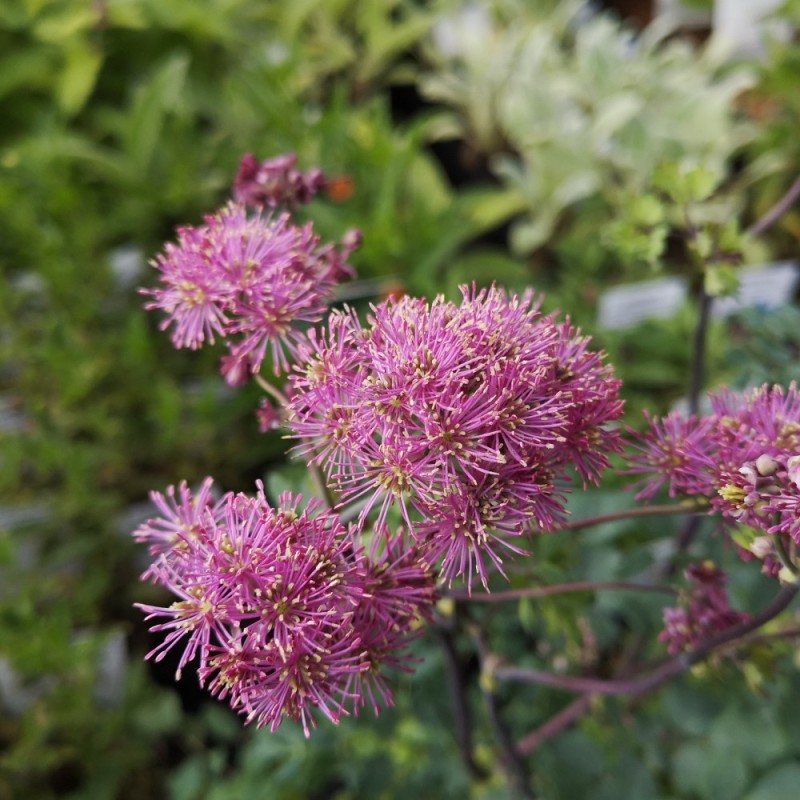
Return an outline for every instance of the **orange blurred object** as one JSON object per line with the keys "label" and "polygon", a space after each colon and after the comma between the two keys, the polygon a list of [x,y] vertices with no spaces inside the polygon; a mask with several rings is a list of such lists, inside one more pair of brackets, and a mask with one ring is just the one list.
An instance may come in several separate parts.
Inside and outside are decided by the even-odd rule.
{"label": "orange blurred object", "polygon": [[326,192],[329,198],[335,202],[344,202],[350,199],[355,191],[355,182],[350,176],[344,175],[331,178],[326,181]]}

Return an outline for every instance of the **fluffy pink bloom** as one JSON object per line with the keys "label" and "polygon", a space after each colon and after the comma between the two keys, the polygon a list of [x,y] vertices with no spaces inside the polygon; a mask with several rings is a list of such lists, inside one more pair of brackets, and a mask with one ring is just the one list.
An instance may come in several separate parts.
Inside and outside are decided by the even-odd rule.
{"label": "fluffy pink bloom", "polygon": [[637,497],[650,499],[665,485],[671,497],[682,495],[710,495],[713,490],[712,471],[715,465],[708,444],[713,433],[713,422],[710,418],[684,417],[674,411],[663,418],[655,418],[644,412],[650,425],[642,439],[634,439],[632,443],[635,450],[629,456],[629,473],[647,475]]}
{"label": "fluffy pink bloom", "polygon": [[214,526],[221,507],[213,498],[213,478],[207,477],[196,492],[192,492],[184,480],[177,489],[173,486],[168,487],[166,494],[154,491],[150,493],[151,501],[159,512],[161,516],[149,520],[135,530],[133,534],[136,541],[150,544],[150,554],[156,556],[170,552],[180,541],[195,539],[205,536],[208,526]]}
{"label": "fluffy pink bloom", "polygon": [[212,480],[206,479],[196,497],[183,483],[177,493],[170,487],[166,496],[154,493],[153,498],[164,517],[151,520],[134,533],[138,541],[149,542],[156,559],[144,576],[168,589],[178,600],[167,606],[137,605],[157,622],[151,629],[166,636],[147,656],[160,660],[173,648],[180,650],[178,675],[190,661],[197,660],[200,681],[252,721],[275,730],[286,716],[301,722],[308,736],[317,710],[336,723],[349,705],[355,710],[369,702],[377,712],[381,704],[392,703],[383,668],[407,667],[407,644],[415,634],[417,620],[426,618],[435,596],[433,575],[415,554],[392,547],[368,557],[336,515],[314,500],[303,506],[302,499],[285,492],[275,508],[266,501],[261,485],[255,498],[228,492],[218,503],[211,503]]}
{"label": "fluffy pink bloom", "polygon": [[391,507],[398,505],[413,541],[428,560],[439,562],[445,580],[476,572],[485,584],[492,569],[501,569],[503,553],[520,551],[511,541],[534,525],[551,530],[563,516],[563,500],[573,464],[582,479],[595,481],[619,446],[617,432],[605,426],[621,414],[617,380],[574,328],[541,315],[531,293],[513,297],[496,288],[480,291],[464,288],[460,306],[438,298],[432,303],[408,297],[376,306],[365,329],[351,311],[333,312],[326,331],[311,334],[300,348],[291,381],[293,396],[288,424],[300,442],[295,452],[321,465],[345,502],[364,499],[363,519],[374,508],[381,528]]}
{"label": "fluffy pink bloom", "polygon": [[[798,486],[800,455],[800,394],[793,382],[788,388],[766,386],[740,394],[725,390],[711,395],[712,413],[706,417],[685,419],[676,414],[650,421],[650,429],[641,441],[633,443],[637,450],[630,458],[632,465],[630,472],[650,474],[640,495],[651,498],[661,486],[668,485],[671,494],[706,498],[712,509],[733,523],[741,523],[767,534],[786,535],[800,543],[800,490]],[[771,560],[766,571],[774,573]]]}
{"label": "fluffy pink bloom", "polygon": [[232,385],[242,384],[249,374],[257,372],[269,352],[276,372],[288,368],[287,353],[291,354],[299,335],[297,324],[317,322],[326,309],[338,281],[353,274],[345,261],[354,248],[354,241],[338,247],[322,245],[309,224],[301,227],[294,224],[288,214],[276,216],[248,215],[242,205],[230,204],[216,214],[207,216],[203,226],[178,228],[178,243],[168,244],[153,264],[160,273],[161,286],[143,292],[153,298],[145,307],[167,313],[161,328],[169,328],[174,346],[195,349],[219,336],[228,340],[230,354],[223,362],[223,373]]}

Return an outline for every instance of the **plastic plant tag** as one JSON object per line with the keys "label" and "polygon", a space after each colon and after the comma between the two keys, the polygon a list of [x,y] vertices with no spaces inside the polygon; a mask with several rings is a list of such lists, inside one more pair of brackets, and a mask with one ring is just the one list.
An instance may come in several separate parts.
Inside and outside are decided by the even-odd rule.
{"label": "plastic plant tag", "polygon": [[788,261],[750,267],[740,268],[737,272],[740,282],[740,288],[736,295],[715,300],[712,310],[713,315],[718,318],[727,316],[745,307],[758,307],[764,309],[773,309],[790,303],[800,277],[797,261]]}
{"label": "plastic plant tag", "polygon": [[606,329],[623,329],[632,327],[644,320],[655,318],[669,318],[677,312],[687,297],[687,285],[683,279],[674,277],[618,286],[608,290],[601,295],[598,302],[598,325]]}

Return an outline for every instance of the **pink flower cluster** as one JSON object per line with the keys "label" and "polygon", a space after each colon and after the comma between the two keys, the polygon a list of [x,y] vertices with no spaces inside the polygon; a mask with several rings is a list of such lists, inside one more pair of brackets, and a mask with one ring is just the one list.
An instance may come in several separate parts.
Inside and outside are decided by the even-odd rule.
{"label": "pink flower cluster", "polygon": [[177,672],[196,657],[200,680],[248,719],[275,730],[286,716],[301,721],[306,735],[315,724],[312,712],[317,709],[335,723],[345,714],[370,704],[377,714],[380,705],[393,701],[382,671],[386,666],[408,669],[407,647],[436,597],[432,575],[412,551],[399,549],[392,538],[380,555],[369,558],[336,516],[314,501],[301,508],[301,498],[284,493],[275,509],[269,505],[259,484],[257,496],[229,493],[214,502],[210,477],[194,495],[185,484],[151,496],[161,515],[136,530],[136,539],[148,543],[155,561],[143,576],[168,588],[178,599],[168,607],[138,605],[152,618],[162,619],[151,630],[167,633],[163,641],[147,656],[159,659],[179,644],[183,649]]}
{"label": "pink flower cluster", "polygon": [[498,288],[478,291],[464,288],[460,306],[438,297],[433,303],[407,297],[375,307],[365,329],[351,311],[333,312],[323,330],[311,332],[305,344],[297,348],[297,362],[290,378],[292,398],[288,426],[300,443],[294,452],[321,466],[345,503],[363,500],[362,519],[374,508],[381,527],[391,506],[398,505],[412,541],[449,582],[462,574],[469,583],[474,570],[486,585],[491,567],[502,571],[502,550],[520,552],[513,540],[534,526],[549,531],[564,517],[564,498],[572,467],[584,482],[597,480],[612,452],[618,452],[618,433],[607,424],[619,417],[622,407],[612,370],[569,323],[541,315],[531,293],[511,297]]}
{"label": "pink flower cluster", "polygon": [[246,205],[260,210],[266,208],[289,207],[310,202],[313,198],[326,184],[326,178],[321,170],[313,169],[305,173],[296,169],[297,157],[292,153],[281,155],[260,163],[251,152],[242,157],[233,188],[234,199]]}
{"label": "pink flower cluster", "polygon": [[360,245],[357,234],[349,233],[338,249],[330,245],[322,246],[309,223],[299,228],[286,213],[278,216],[247,215],[244,205],[231,203],[215,214],[205,217],[205,225],[179,227],[177,244],[169,243],[153,263],[160,273],[161,287],[143,291],[153,299],[146,305],[147,310],[157,309],[167,313],[161,329],[170,328],[173,345],[195,349],[218,336],[229,340],[229,355],[223,359],[223,374],[233,386],[245,382],[251,373],[257,373],[270,349],[276,373],[288,367],[287,355],[299,335],[296,322],[316,323],[322,316],[338,282],[353,275],[346,258]]}
{"label": "pink flower cluster", "polygon": [[[788,388],[763,386],[742,394],[725,390],[710,396],[712,413],[706,416],[685,418],[673,412],[663,419],[651,419],[649,430],[631,458],[631,472],[649,474],[638,496],[650,498],[665,485],[671,496],[681,495],[708,498],[712,509],[731,521],[740,523],[764,534],[781,534],[800,544],[800,392],[793,382]],[[775,572],[774,550],[761,541],[753,549],[757,556],[767,559],[768,571]]]}
{"label": "pink flower cluster", "polygon": [[196,348],[220,336],[229,344],[222,371],[230,384],[244,383],[270,354],[276,373],[289,372],[286,408],[263,402],[257,415],[262,431],[285,422],[298,443],[294,452],[322,470],[340,506],[362,504],[358,523],[345,528],[336,512],[287,493],[273,509],[260,486],[255,497],[231,493],[215,501],[210,478],[193,494],[185,484],[151,496],[160,515],[134,532],[155,558],[145,577],[170,590],[178,599],[167,607],[140,605],[165,639],[148,655],[160,659],[175,647],[181,649],[178,672],[196,658],[201,682],[256,724],[276,728],[285,716],[301,721],[307,735],[316,709],[333,721],[368,704],[376,711],[393,699],[384,677],[385,668],[409,669],[408,645],[435,599],[435,580],[478,577],[486,587],[492,571],[502,571],[505,554],[522,552],[515,540],[534,529],[551,530],[565,517],[565,496],[573,477],[596,483],[621,443],[614,423],[623,411],[612,369],[571,324],[540,313],[534,294],[510,295],[499,289],[462,289],[462,303],[404,297],[374,307],[365,328],[352,310],[332,311],[322,327],[299,330],[320,321],[339,281],[352,275],[346,259],[361,244],[358,232],[349,232],[339,247],[321,245],[310,226],[297,226],[288,214],[263,214],[264,209],[306,203],[325,182],[320,172],[297,172],[293,155],[260,163],[250,154],[242,160],[231,203],[197,227],[184,227],[153,263],[162,276],[146,308],[163,310],[175,346]]}
{"label": "pink flower cluster", "polygon": [[679,607],[664,609],[664,631],[659,635],[659,640],[667,644],[669,652],[673,654],[692,648],[707,638],[747,619],[747,614],[734,611],[730,607],[726,589],[726,574],[710,562],[691,565],[686,569],[685,576],[692,586],[685,594]]}

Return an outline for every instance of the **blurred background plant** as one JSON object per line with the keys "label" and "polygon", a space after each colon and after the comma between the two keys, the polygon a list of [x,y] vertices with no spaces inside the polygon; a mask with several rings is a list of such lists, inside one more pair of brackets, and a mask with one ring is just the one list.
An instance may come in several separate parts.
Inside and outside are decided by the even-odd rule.
{"label": "blurred background plant", "polygon": [[[297,151],[301,167],[320,165],[332,178],[328,193],[307,210],[322,236],[336,240],[350,226],[365,232],[350,299],[359,303],[389,291],[452,294],[460,281],[498,282],[514,290],[531,284],[594,334],[597,296],[611,284],[664,272],[692,277],[675,177],[660,184],[654,176],[701,168],[708,179],[693,203],[691,223],[717,236],[733,217],[744,261],[797,256],[797,212],[791,210],[758,241],[738,236],[783,196],[800,169],[796,139],[800,69],[797,45],[775,43],[762,64],[734,64],[710,43],[702,52],[653,28],[638,34],[576,2],[361,0],[7,0],[0,7],[0,685],[0,798],[331,798],[507,796],[490,727],[474,704],[476,763],[471,776],[458,754],[439,643],[431,636],[417,645],[425,660],[415,677],[401,680],[397,709],[378,720],[350,720],[306,743],[293,729],[256,733],[199,692],[190,674],[174,687],[171,666],[142,664],[149,640],[131,602],[143,599],[136,579],[143,564],[127,533],[147,514],[146,493],[183,478],[195,484],[211,471],[226,489],[241,489],[267,474],[270,488],[309,489],[303,469],[282,463],[283,443],[277,435],[255,436],[257,391],[226,389],[214,353],[175,352],[142,311],[137,287],[152,281],[145,264],[180,223],[193,223],[225,201],[240,155]],[[780,651],[754,652],[744,665],[749,689],[731,690],[724,662],[636,706],[606,699],[591,719],[537,751],[535,772],[544,797],[650,797],[795,797],[799,731],[788,700],[799,688],[788,643]],[[636,605],[615,593],[527,602],[496,620],[497,635],[514,658],[529,653],[556,667],[591,657],[610,667],[624,657],[632,633],[657,630],[661,605],[648,598]],[[618,522],[592,532],[540,539],[535,565],[513,582],[633,578],[646,571],[676,530],[667,522],[650,529]],[[685,392],[693,314],[688,304],[679,315],[621,331],[595,331],[628,383],[630,406],[663,410]],[[796,361],[796,308],[767,316],[755,311],[710,326],[709,383],[791,379]],[[513,730],[521,736],[564,704],[560,696],[528,689],[504,698]],[[757,574],[735,563],[731,580],[741,607],[758,604],[767,589]],[[619,508],[624,496],[613,486],[575,499],[573,512]],[[695,542],[692,555],[725,558],[720,541]],[[451,642],[467,676],[477,673],[465,642]],[[798,25],[800,6],[790,1],[781,13]]]}

